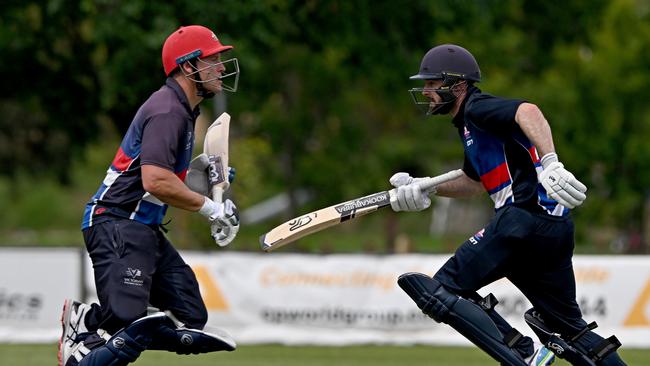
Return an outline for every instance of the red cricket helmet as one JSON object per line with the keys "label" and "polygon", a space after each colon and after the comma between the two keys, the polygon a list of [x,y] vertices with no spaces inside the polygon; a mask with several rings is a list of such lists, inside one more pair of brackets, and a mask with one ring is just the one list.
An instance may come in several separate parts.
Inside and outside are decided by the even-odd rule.
{"label": "red cricket helmet", "polygon": [[168,77],[181,63],[198,57],[203,58],[234,48],[230,45],[223,45],[216,36],[214,32],[207,28],[199,25],[191,25],[189,26],[182,26],[168,37],[163,45],[162,54],[162,61],[165,73]]}

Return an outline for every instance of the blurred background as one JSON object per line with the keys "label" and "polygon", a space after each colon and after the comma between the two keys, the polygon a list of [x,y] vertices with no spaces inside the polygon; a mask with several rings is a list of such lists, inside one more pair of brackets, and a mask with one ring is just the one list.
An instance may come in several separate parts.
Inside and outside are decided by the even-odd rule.
{"label": "blurred background", "polygon": [[[395,172],[406,171],[415,176],[432,176],[461,166],[463,150],[449,117],[424,117],[413,104],[407,89],[418,86],[407,78],[417,72],[423,53],[439,43],[456,43],[470,50],[479,62],[484,80],[478,85],[485,93],[525,99],[540,106],[553,130],[557,152],[567,168],[589,187],[587,202],[572,213],[577,229],[578,254],[648,254],[650,245],[650,87],[650,0],[492,1],[488,0],[384,1],[226,1],[66,0],[16,1],[3,1],[0,18],[0,247],[83,247],[80,226],[84,205],[98,187],[137,108],[165,82],[160,53],[165,38],[181,25],[200,24],[211,28],[225,44],[232,44],[241,69],[239,91],[202,103],[194,154],[202,152],[202,137],[208,125],[223,110],[231,114],[230,164],[238,170],[229,194],[243,213],[243,226],[235,242],[219,252],[259,252],[258,237],[276,225],[296,215],[389,188],[388,179]],[[445,254],[485,225],[492,213],[492,203],[487,196],[468,200],[434,200],[434,208],[420,214],[395,214],[388,210],[305,238],[281,250],[302,253],[412,253]],[[169,238],[180,250],[216,250],[204,219],[191,213],[170,209]]]}
{"label": "blurred background", "polygon": [[[197,152],[202,150],[202,132],[222,108],[233,116],[230,159],[238,174],[230,194],[242,212],[275,197],[283,203],[263,215],[253,210],[231,250],[258,250],[257,237],[287,217],[388,188],[388,178],[399,170],[416,175],[434,175],[461,165],[462,149],[448,117],[424,118],[414,106],[406,89],[416,86],[407,77],[417,72],[422,55],[435,44],[458,43],[473,52],[483,72],[482,91],[501,96],[526,99],[540,105],[552,127],[558,154],[570,170],[590,187],[587,202],[573,214],[577,224],[579,253],[647,253],[650,243],[650,144],[645,143],[650,131],[650,2],[641,0],[537,1],[410,1],[401,5],[387,1],[193,1],[189,2],[113,1],[5,1],[1,11],[0,161],[0,236],[2,245],[70,246],[83,243],[79,230],[83,206],[98,186],[137,108],[165,81],[159,53],[166,36],[180,25],[201,24],[213,29],[225,44],[233,44],[241,67],[240,90],[217,103],[203,102],[203,121],[197,125]],[[387,252],[400,250],[451,251],[464,238],[480,229],[491,213],[488,196],[445,206],[451,225],[436,224],[431,216],[388,213],[304,239],[287,250],[322,252],[357,251]],[[207,227],[197,215],[171,211],[170,235],[178,248],[214,248]]]}

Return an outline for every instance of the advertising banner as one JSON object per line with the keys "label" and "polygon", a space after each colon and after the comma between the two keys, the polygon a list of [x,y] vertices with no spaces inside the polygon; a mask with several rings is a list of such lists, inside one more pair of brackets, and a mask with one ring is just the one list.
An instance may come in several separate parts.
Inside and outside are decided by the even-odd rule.
{"label": "advertising banner", "polygon": [[79,249],[1,248],[0,253],[0,342],[20,343],[51,342],[60,336],[61,326],[60,319],[63,302],[66,297],[78,298],[81,294],[81,258]]}
{"label": "advertising banner", "polygon": [[[261,343],[343,345],[367,343],[390,344],[414,344],[468,345],[467,341],[445,324],[439,324],[422,314],[412,301],[395,283],[401,273],[414,271],[432,275],[448,259],[449,255],[314,255],[277,253],[187,252],[180,253],[196,274],[209,315],[209,324],[230,332],[239,344]],[[47,249],[5,248],[0,251],[0,342],[55,342],[60,335],[60,315],[63,298],[78,298],[86,293],[86,302],[96,301],[92,269],[88,258],[82,263],[81,249]],[[604,336],[615,334],[626,347],[650,347],[650,256],[575,256],[574,263],[577,286],[577,298],[587,322],[596,321],[599,325],[597,332]],[[508,280],[500,280],[479,291],[484,296],[492,292],[500,302],[496,308],[516,329],[525,334],[533,335],[523,320],[523,313],[532,306]]]}
{"label": "advertising banner", "polygon": [[[445,255],[402,255],[386,256],[352,255],[247,254],[239,253],[203,254],[183,253],[197,274],[205,301],[210,313],[210,324],[227,329],[242,343],[330,344],[373,343],[409,344],[414,343],[439,344],[468,344],[466,340],[446,325],[437,323],[423,315],[411,300],[396,284],[397,277],[403,273],[412,271],[432,274],[450,257]],[[627,347],[650,347],[650,257],[579,256],[574,259],[577,288],[577,295],[585,320],[599,323],[598,332],[605,336],[616,334]],[[492,292],[500,302],[496,309],[523,334],[533,335],[523,320],[523,313],[532,306],[521,293],[507,280],[500,280],[478,292],[484,296]]]}

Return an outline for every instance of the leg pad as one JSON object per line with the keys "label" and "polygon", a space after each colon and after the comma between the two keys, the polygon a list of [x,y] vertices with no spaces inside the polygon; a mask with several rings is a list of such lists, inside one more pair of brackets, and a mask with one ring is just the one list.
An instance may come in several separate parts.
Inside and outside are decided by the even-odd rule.
{"label": "leg pad", "polygon": [[135,361],[146,348],[151,341],[152,334],[158,330],[162,324],[169,320],[164,313],[156,313],[136,320],[131,324],[115,333],[111,338],[107,340],[106,344],[93,350],[79,362],[79,366],[122,366]]}
{"label": "leg pad", "polygon": [[164,326],[152,337],[154,338],[147,349],[158,350],[164,350],[181,354],[193,354],[206,353],[220,351],[232,351],[236,349],[236,342],[225,331],[214,328],[207,328],[203,330],[182,328],[176,328]]}
{"label": "leg pad", "polygon": [[505,342],[503,336],[485,310],[475,303],[460,297],[448,291],[435,279],[420,273],[406,273],[399,277],[398,284],[415,302],[422,311],[436,321],[445,323],[449,325],[496,360],[504,365],[515,366],[526,366],[525,362],[521,356],[510,348]]}
{"label": "leg pad", "polygon": [[[536,334],[542,343],[556,354],[559,358],[564,359],[576,366],[594,366],[601,363],[606,357],[617,350],[621,345],[620,341],[614,336],[604,339],[598,337],[600,340],[595,339],[596,334],[590,331],[598,327],[595,322],[590,323],[582,330],[568,341],[565,341],[560,335],[550,330],[544,322],[539,313],[532,308],[525,312],[524,318],[526,322]],[[616,356],[612,361],[619,360]],[[616,362],[612,364],[620,364]],[[581,341],[584,336],[585,339]]]}

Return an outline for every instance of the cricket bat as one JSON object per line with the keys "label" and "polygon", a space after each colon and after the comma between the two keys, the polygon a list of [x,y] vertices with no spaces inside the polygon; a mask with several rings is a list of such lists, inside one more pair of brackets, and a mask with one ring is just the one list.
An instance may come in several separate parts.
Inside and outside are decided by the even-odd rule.
{"label": "cricket bat", "polygon": [[[307,235],[312,234],[327,228],[373,212],[379,209],[390,205],[390,196],[389,191],[383,191],[366,196],[308,213],[288,221],[276,227],[260,237],[260,244],[263,251],[269,252],[292,242]],[[459,169],[441,175],[430,178],[426,181],[420,183],[423,190],[428,193],[437,185],[458,178],[464,173]]]}
{"label": "cricket bat", "polygon": [[208,176],[212,199],[220,204],[223,200],[223,191],[229,188],[228,173],[228,148],[230,115],[224,112],[211,124],[206,133],[204,143],[204,152],[208,157],[210,164],[208,170]]}

